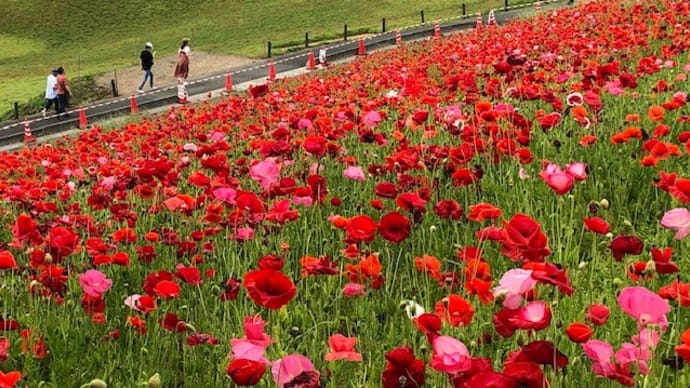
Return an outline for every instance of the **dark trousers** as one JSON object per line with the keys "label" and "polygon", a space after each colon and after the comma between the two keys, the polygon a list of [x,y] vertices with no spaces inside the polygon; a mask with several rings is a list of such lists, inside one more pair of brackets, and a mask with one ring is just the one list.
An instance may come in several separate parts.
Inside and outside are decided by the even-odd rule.
{"label": "dark trousers", "polygon": [[65,113],[66,109],[68,106],[68,98],[67,94],[58,94],[58,103],[59,107],[57,112],[58,114],[63,113]]}
{"label": "dark trousers", "polygon": [[47,110],[51,108],[51,106],[54,106],[56,114],[57,113],[59,113],[59,102],[57,97],[56,97],[52,99],[45,98],[45,104],[44,109]]}

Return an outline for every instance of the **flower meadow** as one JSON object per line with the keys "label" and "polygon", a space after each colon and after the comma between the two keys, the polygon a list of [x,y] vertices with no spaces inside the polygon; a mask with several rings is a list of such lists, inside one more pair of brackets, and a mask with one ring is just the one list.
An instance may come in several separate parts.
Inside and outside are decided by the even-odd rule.
{"label": "flower meadow", "polygon": [[248,93],[181,107],[107,131],[97,127],[70,138],[0,155],[0,387],[136,386],[421,387],[550,387],[601,386],[690,387],[690,274],[690,209],[690,114],[687,91],[690,72],[690,3],[682,1],[633,2],[593,1],[500,26],[400,46],[312,74],[251,87]]}

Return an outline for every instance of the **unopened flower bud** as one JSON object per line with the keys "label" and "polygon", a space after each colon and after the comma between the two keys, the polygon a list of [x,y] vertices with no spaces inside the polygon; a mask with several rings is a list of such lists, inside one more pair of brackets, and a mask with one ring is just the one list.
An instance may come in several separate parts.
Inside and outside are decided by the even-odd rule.
{"label": "unopened flower bud", "polygon": [[607,209],[610,205],[609,201],[608,200],[604,198],[599,201],[599,204],[602,208]]}
{"label": "unopened flower bud", "polygon": [[147,388],[160,388],[161,386],[161,381],[160,374],[156,373],[148,379],[147,384]]}
{"label": "unopened flower bud", "polygon": [[93,379],[92,381],[88,383],[81,386],[81,388],[107,388],[107,384],[102,380],[100,379]]}

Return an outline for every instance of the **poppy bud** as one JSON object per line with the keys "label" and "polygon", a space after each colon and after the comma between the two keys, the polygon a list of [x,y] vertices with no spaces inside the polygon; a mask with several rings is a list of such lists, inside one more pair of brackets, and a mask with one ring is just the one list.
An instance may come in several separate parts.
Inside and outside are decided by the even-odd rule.
{"label": "poppy bud", "polygon": [[81,386],[81,388],[107,388],[107,384],[102,380],[100,379],[93,379],[92,381],[88,383]]}
{"label": "poppy bud", "polygon": [[610,204],[608,200],[604,198],[599,201],[599,205],[603,208],[606,209],[608,208]]}
{"label": "poppy bud", "polygon": [[302,329],[297,326],[292,326],[289,331],[289,334],[294,337],[296,337],[302,334]]}
{"label": "poppy bud", "polygon": [[156,373],[148,379],[147,384],[147,388],[159,388],[161,387],[161,383],[160,374]]}

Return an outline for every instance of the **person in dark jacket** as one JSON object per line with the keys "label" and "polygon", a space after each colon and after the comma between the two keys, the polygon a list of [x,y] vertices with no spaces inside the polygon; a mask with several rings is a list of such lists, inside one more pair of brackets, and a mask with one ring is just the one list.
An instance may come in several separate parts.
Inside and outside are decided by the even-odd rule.
{"label": "person in dark jacket", "polygon": [[141,65],[142,69],[144,72],[144,77],[137,91],[139,93],[143,93],[143,89],[145,85],[147,80],[149,80],[150,88],[154,90],[154,76],[152,70],[151,70],[154,63],[154,59],[153,46],[151,42],[146,42],[144,50],[140,53]]}

